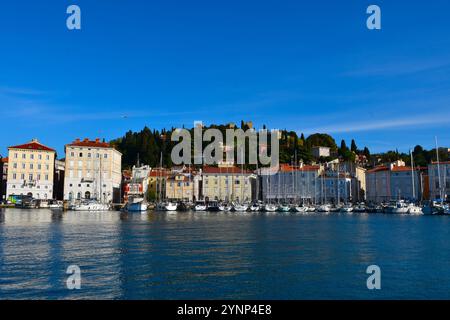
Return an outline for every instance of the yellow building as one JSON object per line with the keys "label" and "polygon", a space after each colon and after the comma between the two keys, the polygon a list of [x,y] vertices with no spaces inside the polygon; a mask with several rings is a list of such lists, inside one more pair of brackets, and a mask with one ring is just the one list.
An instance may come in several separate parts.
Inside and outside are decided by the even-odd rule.
{"label": "yellow building", "polygon": [[213,167],[205,166],[202,171],[201,176],[201,185],[199,198],[211,200],[232,201],[242,202],[247,201],[252,201],[252,185],[251,181],[257,177],[251,172],[232,166],[225,166]]}
{"label": "yellow building", "polygon": [[9,168],[7,182],[7,197],[18,195],[30,196],[36,199],[53,199],[54,170],[55,166],[56,151],[42,144],[34,138],[31,142],[21,145],[10,147],[8,148],[9,154]]}
{"label": "yellow building", "polygon": [[178,200],[188,200],[192,201],[195,199],[194,194],[194,182],[189,179],[189,174],[178,173],[171,176],[167,178],[166,185],[166,190],[165,194],[167,199]]}

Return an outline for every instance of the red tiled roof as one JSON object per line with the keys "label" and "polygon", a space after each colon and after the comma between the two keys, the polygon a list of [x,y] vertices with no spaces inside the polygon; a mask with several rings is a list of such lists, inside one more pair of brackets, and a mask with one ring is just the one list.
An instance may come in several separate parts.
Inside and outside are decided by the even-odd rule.
{"label": "red tiled roof", "polygon": [[389,168],[386,166],[380,166],[375,168],[374,168],[367,171],[367,173],[374,173],[382,171],[389,171]]}
{"label": "red tiled roof", "polygon": [[[411,171],[412,168],[411,167],[403,166],[395,166],[390,170],[393,172],[400,172]],[[415,170],[417,170],[416,168]]]}
{"label": "red tiled roof", "polygon": [[216,167],[204,166],[202,172],[204,174],[249,174],[253,172],[248,170],[247,170],[236,167],[235,166],[231,167]]}
{"label": "red tiled roof", "polygon": [[55,152],[55,150],[44,145],[34,140],[30,142],[25,144],[14,146],[9,147],[8,149],[20,149],[31,150],[46,151]]}
{"label": "red tiled roof", "polygon": [[297,166],[293,166],[288,164],[281,164],[280,167],[280,171],[283,172],[303,171],[316,171],[320,170],[320,166],[312,165]]}
{"label": "red tiled roof", "polygon": [[105,142],[101,142],[100,139],[93,140],[85,139],[81,141],[82,140],[78,139],[73,142],[67,145],[67,146],[84,147],[103,148],[113,148],[110,144]]}
{"label": "red tiled roof", "polygon": [[1,162],[4,163],[8,163],[9,159],[8,157],[4,158],[1,158]]}
{"label": "red tiled roof", "polygon": [[[450,164],[450,161],[440,161],[439,163],[440,165],[443,164]],[[431,164],[433,165],[437,165],[438,164],[436,160],[436,162],[434,161],[432,161]]]}
{"label": "red tiled roof", "polygon": [[158,169],[154,169],[150,172],[149,176],[152,177],[161,177],[159,176],[165,177],[169,176],[169,170],[163,169],[164,170]]}

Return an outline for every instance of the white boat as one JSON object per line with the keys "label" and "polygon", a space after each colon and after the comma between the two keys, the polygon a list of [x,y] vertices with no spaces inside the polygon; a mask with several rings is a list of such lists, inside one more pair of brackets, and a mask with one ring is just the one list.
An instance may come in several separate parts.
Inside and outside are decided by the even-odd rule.
{"label": "white boat", "polygon": [[316,207],[314,206],[308,206],[308,212],[315,212],[316,211]]}
{"label": "white boat", "polygon": [[166,211],[176,211],[178,206],[177,203],[173,202],[168,202],[165,206]]}
{"label": "white boat", "polygon": [[359,203],[358,205],[353,208],[354,213],[355,212],[360,212],[358,213],[365,212],[367,211],[367,209],[364,203]]}
{"label": "white boat", "polygon": [[289,207],[291,206],[285,205],[279,205],[278,208],[277,208],[279,212],[289,212],[291,208]]}
{"label": "white boat", "polygon": [[159,202],[156,204],[156,208],[154,208],[158,211],[166,211],[166,203],[164,202]]}
{"label": "white boat", "polygon": [[95,200],[87,200],[75,205],[72,208],[72,210],[77,211],[108,211],[111,209],[110,208],[109,204],[102,203]]}
{"label": "white boat", "polygon": [[327,204],[319,206],[318,211],[321,212],[330,212],[331,208],[331,206]]}
{"label": "white boat", "polygon": [[403,200],[398,200],[400,201],[397,201],[395,206],[396,207],[392,208],[392,213],[397,214],[405,214],[409,213],[409,205],[404,202]]}
{"label": "white boat", "polygon": [[408,213],[412,215],[421,215],[423,214],[422,207],[418,206],[414,204],[410,204],[408,207]]}
{"label": "white boat", "polygon": [[132,202],[134,203],[128,203],[125,209],[128,212],[146,212],[148,209],[148,205],[145,201],[141,200],[143,201]]}
{"label": "white boat", "polygon": [[294,208],[295,212],[302,213],[307,213],[309,208],[305,206],[295,206]]}
{"label": "white boat", "polygon": [[264,211],[269,212],[275,212],[277,210],[277,206],[273,204],[266,204],[264,208]]}
{"label": "white boat", "polygon": [[235,211],[240,212],[246,212],[248,210],[249,206],[244,204],[234,204],[233,207]]}
{"label": "white boat", "polygon": [[249,211],[256,212],[261,210],[259,209],[261,209],[259,204],[252,204],[249,209],[251,210]]}
{"label": "white boat", "polygon": [[345,205],[341,208],[341,212],[350,213],[354,212],[353,211],[353,207],[350,205]]}
{"label": "white boat", "polygon": [[48,208],[54,210],[58,209],[62,209],[63,207],[63,201],[51,200],[48,204]]}
{"label": "white boat", "polygon": [[207,210],[207,206],[205,202],[203,201],[197,201],[194,207],[194,210],[197,211],[205,211]]}
{"label": "white boat", "polygon": [[228,204],[221,204],[220,203],[219,208],[220,211],[229,212],[232,210],[232,206]]}

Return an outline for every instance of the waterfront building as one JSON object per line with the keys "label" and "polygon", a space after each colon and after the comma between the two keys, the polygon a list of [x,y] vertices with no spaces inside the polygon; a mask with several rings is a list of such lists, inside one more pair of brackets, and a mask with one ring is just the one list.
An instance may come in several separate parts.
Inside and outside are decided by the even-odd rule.
{"label": "waterfront building", "polygon": [[351,203],[352,201],[352,180],[351,176],[347,173],[338,172],[334,171],[327,171],[320,175],[317,181],[319,193],[320,203],[330,203],[334,204]]}
{"label": "waterfront building", "polygon": [[6,157],[7,158],[0,157],[0,202],[5,201],[6,199],[7,184],[8,164],[8,158]]}
{"label": "waterfront building", "polygon": [[95,199],[107,203],[111,202],[116,203],[120,202],[121,172],[121,160],[122,154],[107,143],[101,142],[99,138],[93,141],[86,139],[82,140],[78,139],[73,142],[65,146],[66,157],[64,189],[64,200],[70,201],[88,199]]}
{"label": "waterfront building", "polygon": [[416,167],[412,173],[411,167],[405,166],[403,162],[399,162],[388,165],[390,166],[380,166],[367,171],[366,174],[367,202],[379,203],[401,199],[408,200],[420,200],[422,197],[422,193],[420,172]]}
{"label": "waterfront building", "polygon": [[160,201],[166,199],[166,183],[167,179],[170,175],[170,170],[163,168],[153,168],[150,173],[149,179],[148,192],[148,199],[151,201]]}
{"label": "waterfront building", "polygon": [[199,191],[198,199],[218,200],[230,202],[233,201],[240,202],[251,201],[253,200],[252,196],[254,193],[252,186],[256,180],[256,176],[253,172],[239,168],[233,165],[223,163],[216,167],[208,166],[204,166],[200,174],[201,178],[198,179]]}
{"label": "waterfront building", "polygon": [[7,198],[13,196],[29,196],[38,199],[52,199],[53,195],[54,179],[54,174],[56,151],[40,143],[37,139],[33,140],[25,144],[14,146],[8,148],[9,154],[9,160],[7,178],[7,190],[6,192]]}
{"label": "waterfront building", "polygon": [[[438,166],[438,162],[433,162],[428,165],[429,186],[430,198],[433,199],[440,199],[449,200],[450,190],[450,161],[441,161]],[[440,174],[440,180],[439,177],[439,172]]]}
{"label": "waterfront building", "polygon": [[191,171],[188,169],[180,170],[173,172],[167,178],[165,187],[166,187],[165,192],[167,199],[185,201],[195,201],[199,195],[194,192],[199,188],[195,188],[195,184],[199,180],[194,178],[195,172]]}
{"label": "waterfront building", "polygon": [[294,166],[286,164],[281,164],[278,171],[274,172],[273,169],[262,168],[259,172],[260,179],[259,180],[262,187],[262,199],[266,202],[282,201],[291,202],[295,202],[316,203],[320,198],[320,192],[318,180],[319,175],[323,172],[324,168],[317,165],[304,165]]}

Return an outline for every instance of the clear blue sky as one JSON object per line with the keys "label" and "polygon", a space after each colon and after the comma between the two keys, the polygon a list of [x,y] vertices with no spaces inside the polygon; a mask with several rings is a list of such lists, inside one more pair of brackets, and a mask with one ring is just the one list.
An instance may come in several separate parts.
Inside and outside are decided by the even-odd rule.
{"label": "clear blue sky", "polygon": [[[413,1],[316,0],[312,1],[195,0],[191,1],[48,0],[2,1],[0,8],[0,153],[5,154],[7,146],[23,143],[36,136],[44,143],[57,149],[62,157],[63,145],[78,137],[103,138],[110,139],[122,136],[127,130],[139,130],[146,125],[152,128],[191,126],[196,119],[208,124],[252,120],[256,125],[295,130],[306,133],[325,132],[332,134],[337,140],[355,138],[359,147],[366,145],[373,151],[396,149],[406,151],[417,143],[431,149],[436,134],[442,146],[450,146],[450,4],[449,0]],[[382,31],[369,31],[366,27],[366,7],[376,3],[382,8]],[[66,7],[77,3],[82,9],[82,31],[69,31],[66,27]]]}

